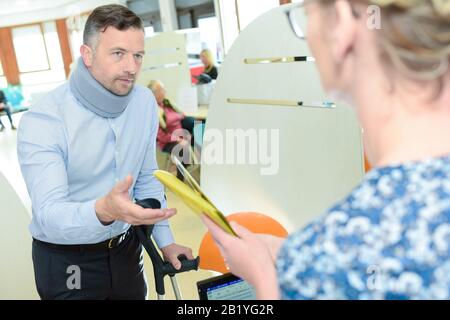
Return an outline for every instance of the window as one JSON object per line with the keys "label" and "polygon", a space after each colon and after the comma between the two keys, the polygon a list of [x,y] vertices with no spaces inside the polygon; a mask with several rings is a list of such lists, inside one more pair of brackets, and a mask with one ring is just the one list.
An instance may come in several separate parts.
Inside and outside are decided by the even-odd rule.
{"label": "window", "polygon": [[69,37],[70,44],[72,55],[73,61],[76,61],[80,56],[80,48],[83,43],[83,32],[88,16],[89,15],[76,15],[68,18],[67,23],[68,31],[70,36]]}
{"label": "window", "polygon": [[[54,21],[43,23],[37,26],[41,32],[40,34],[33,33],[33,36],[29,35],[29,42],[33,41],[38,46],[38,43],[44,47],[38,47],[32,46],[33,52],[30,56],[30,45],[22,46],[24,51],[26,47],[28,52],[22,52],[16,48],[16,41],[14,44],[17,55],[19,51],[23,56],[23,58],[28,60],[27,65],[27,71],[23,71],[24,65],[20,63],[19,56],[18,58],[18,62],[20,74],[20,81],[23,86],[47,84],[52,83],[58,83],[65,80],[64,64],[62,59],[62,55],[56,28],[56,25]],[[31,26],[35,28],[36,26]],[[31,33],[31,28],[29,32]]]}
{"label": "window", "polygon": [[155,33],[154,27],[152,26],[148,26],[144,28],[145,30],[145,35],[146,39],[148,37],[152,37]]}
{"label": "window", "polygon": [[270,10],[279,6],[279,0],[239,0],[235,1],[219,0],[222,30],[225,53],[228,51],[234,41],[238,36],[240,31],[241,31],[250,23],[260,15]]}
{"label": "window", "polygon": [[237,16],[235,1],[219,0],[220,12],[220,17],[222,32],[224,50],[225,55],[231,47],[234,40],[238,37],[239,33],[238,23]]}
{"label": "window", "polygon": [[239,23],[240,31],[244,30],[246,26],[259,16],[268,11],[279,6],[280,4],[279,0],[239,0],[237,1],[239,16]]}
{"label": "window", "polygon": [[219,23],[217,17],[213,16],[214,17],[210,17],[200,18],[198,21],[201,37],[202,46],[211,50],[214,56],[216,61],[222,61],[223,57],[221,49]]}
{"label": "window", "polygon": [[61,50],[55,22],[51,21],[42,23],[21,27],[12,28],[14,49],[16,54],[20,74],[19,76],[23,94],[28,101],[32,101],[34,95],[51,90],[64,82],[66,78]]}
{"label": "window", "polygon": [[39,23],[38,25],[34,25],[14,28],[12,29],[14,49],[16,54],[19,71],[21,73],[49,70],[50,68],[45,40],[43,33],[42,27]]}

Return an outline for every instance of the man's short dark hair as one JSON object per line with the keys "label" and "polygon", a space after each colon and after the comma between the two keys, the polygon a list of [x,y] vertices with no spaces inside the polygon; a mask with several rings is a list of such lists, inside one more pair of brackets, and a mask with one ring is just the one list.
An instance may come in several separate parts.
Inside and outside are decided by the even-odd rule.
{"label": "man's short dark hair", "polygon": [[113,27],[121,31],[133,28],[144,30],[143,21],[132,11],[125,6],[114,4],[97,7],[89,16],[84,29],[83,40],[83,44],[93,47],[93,41],[94,37],[97,37],[100,32],[105,32],[108,27]]}

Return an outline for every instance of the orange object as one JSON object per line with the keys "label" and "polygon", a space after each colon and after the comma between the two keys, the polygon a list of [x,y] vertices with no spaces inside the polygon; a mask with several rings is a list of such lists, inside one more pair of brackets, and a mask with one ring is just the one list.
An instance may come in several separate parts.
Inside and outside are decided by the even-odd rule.
{"label": "orange object", "polygon": [[[286,230],[282,225],[272,218],[264,214],[253,212],[239,212],[227,216],[228,221],[233,221],[256,233],[260,233],[269,234],[280,237],[287,237],[288,234]],[[200,263],[199,267],[202,269],[215,271],[223,273],[227,273],[228,271],[220,252],[213,239],[210,232],[208,231],[203,238],[199,249]]]}
{"label": "orange object", "polygon": [[365,172],[366,173],[372,169],[372,167],[366,155],[364,155]]}

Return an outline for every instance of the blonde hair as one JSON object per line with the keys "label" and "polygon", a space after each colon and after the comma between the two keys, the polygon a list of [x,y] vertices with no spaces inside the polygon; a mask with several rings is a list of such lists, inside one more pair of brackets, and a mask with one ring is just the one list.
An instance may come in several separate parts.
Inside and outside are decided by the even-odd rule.
{"label": "blonde hair", "polygon": [[158,80],[151,80],[147,86],[147,88],[151,90],[153,92],[154,92],[157,86],[162,86],[162,82]]}
{"label": "blonde hair", "polygon": [[[427,81],[441,78],[448,71],[450,62],[450,0],[349,0],[353,2],[361,2],[371,5],[376,5],[380,7],[381,11],[382,26],[379,39],[384,56],[399,70],[413,79]],[[321,0],[328,4],[334,1]]]}
{"label": "blonde hair", "polygon": [[208,63],[208,65],[205,71],[208,72],[214,67],[215,63],[215,61],[212,53],[211,50],[207,49],[203,49],[200,54],[205,56]]}

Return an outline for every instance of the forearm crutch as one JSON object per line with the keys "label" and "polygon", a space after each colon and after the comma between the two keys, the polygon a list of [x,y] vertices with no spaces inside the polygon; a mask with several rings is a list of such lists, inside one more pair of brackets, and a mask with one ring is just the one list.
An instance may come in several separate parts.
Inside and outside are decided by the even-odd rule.
{"label": "forearm crutch", "polygon": [[[181,267],[178,271],[173,267],[171,263],[163,260],[158,251],[151,237],[154,225],[142,225],[140,226],[134,226],[135,231],[139,239],[149,256],[152,262],[154,274],[155,284],[158,300],[164,300],[165,292],[164,281],[164,277],[168,275],[170,278],[175,296],[177,300],[181,300],[182,298],[175,275],[175,274],[198,269],[200,257],[198,257],[192,260],[188,260],[183,254],[178,257],[181,263]],[[151,208],[156,209],[161,207],[160,201],[150,198],[149,199],[137,200],[136,203],[137,204],[144,208]]]}

